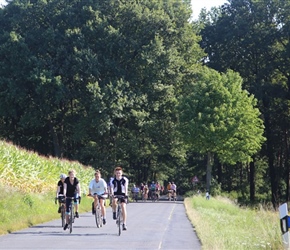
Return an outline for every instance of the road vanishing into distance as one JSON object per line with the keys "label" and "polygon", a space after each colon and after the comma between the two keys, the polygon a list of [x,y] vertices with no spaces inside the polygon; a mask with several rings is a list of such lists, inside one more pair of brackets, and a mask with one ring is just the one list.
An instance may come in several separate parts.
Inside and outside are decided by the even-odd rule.
{"label": "road vanishing into distance", "polygon": [[127,221],[127,231],[123,231],[119,237],[115,220],[112,219],[112,212],[111,207],[107,207],[107,224],[101,228],[97,228],[94,220],[94,216],[90,213],[82,213],[79,218],[75,220],[72,233],[70,235],[69,230],[64,231],[61,225],[60,219],[37,225],[31,227],[23,230],[0,236],[0,249],[30,249],[77,249],[81,250],[86,249],[121,249],[119,250],[144,249],[172,249],[176,250],[187,249],[196,250],[201,249],[201,245],[195,233],[194,228],[187,217],[184,206],[182,201],[173,202],[163,201],[154,202],[153,201],[128,203],[127,207],[128,218]]}

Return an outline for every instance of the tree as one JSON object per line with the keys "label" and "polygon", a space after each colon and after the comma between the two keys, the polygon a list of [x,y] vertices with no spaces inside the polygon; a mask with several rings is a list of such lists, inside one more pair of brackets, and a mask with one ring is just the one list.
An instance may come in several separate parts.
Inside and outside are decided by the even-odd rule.
{"label": "tree", "polygon": [[82,163],[105,168],[109,175],[114,164],[125,164],[132,173],[138,172],[141,178],[146,180],[175,167],[183,155],[179,155],[177,147],[182,147],[175,135],[175,126],[176,120],[175,107],[180,88],[188,75],[189,68],[196,64],[204,54],[198,45],[199,37],[194,33],[193,25],[188,22],[191,15],[189,1],[177,1],[173,0],[155,1],[148,0],[140,1],[102,0],[88,1],[70,0],[36,0],[32,1],[16,0],[8,4],[0,13],[0,56],[4,59],[0,61],[0,101],[11,108],[0,108],[0,118],[6,122],[1,123],[1,136],[23,146],[43,153],[81,161]]}
{"label": "tree", "polygon": [[[201,44],[208,54],[205,63],[210,67],[220,71],[225,72],[229,68],[239,73],[244,80],[243,86],[258,99],[259,108],[262,112],[265,126],[265,135],[267,140],[263,148],[260,153],[260,158],[268,157],[268,177],[264,180],[271,183],[271,197],[274,208],[277,208],[281,202],[281,199],[285,201],[289,200],[290,188],[289,177],[290,173],[289,160],[289,88],[290,84],[289,77],[289,53],[290,55],[289,46],[289,1],[282,1],[276,0],[272,1],[264,0],[260,1],[246,0],[231,0],[217,12],[204,15],[201,21],[204,27],[201,32],[203,38]],[[286,188],[284,191],[284,183],[286,183]]]}
{"label": "tree", "polygon": [[214,70],[204,67],[195,74],[195,80],[190,84],[185,87],[178,106],[180,123],[180,128],[181,136],[191,150],[198,153],[207,154],[207,189],[210,190],[211,174],[214,154],[217,156],[220,162],[233,164],[237,162],[250,162],[253,155],[260,149],[264,139],[263,135],[264,129],[263,123],[260,117],[260,112],[256,107],[257,103],[256,99],[246,91],[242,89],[242,78],[231,70],[224,74],[220,74]]}

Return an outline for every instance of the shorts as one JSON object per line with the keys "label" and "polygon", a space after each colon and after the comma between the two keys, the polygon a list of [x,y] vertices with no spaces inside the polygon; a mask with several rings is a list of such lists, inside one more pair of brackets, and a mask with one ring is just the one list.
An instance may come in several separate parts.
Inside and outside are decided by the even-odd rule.
{"label": "shorts", "polygon": [[92,194],[95,196],[96,194],[98,197],[98,199],[102,200],[101,199],[105,200],[107,198],[107,194],[98,195],[97,193]]}

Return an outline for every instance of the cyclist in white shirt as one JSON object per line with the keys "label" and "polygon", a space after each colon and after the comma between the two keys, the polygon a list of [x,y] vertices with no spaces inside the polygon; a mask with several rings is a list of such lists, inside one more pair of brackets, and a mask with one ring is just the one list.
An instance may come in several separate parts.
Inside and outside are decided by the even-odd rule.
{"label": "cyclist in white shirt", "polygon": [[103,223],[105,226],[106,222],[106,217],[105,200],[107,197],[108,190],[107,189],[107,185],[106,181],[102,178],[101,177],[101,172],[98,170],[96,170],[95,175],[95,179],[92,180],[89,185],[89,195],[91,195],[94,199],[94,201],[92,205],[92,212],[94,215],[95,211],[96,210],[94,210],[97,204],[97,200],[99,199],[101,210],[101,211],[103,218]]}

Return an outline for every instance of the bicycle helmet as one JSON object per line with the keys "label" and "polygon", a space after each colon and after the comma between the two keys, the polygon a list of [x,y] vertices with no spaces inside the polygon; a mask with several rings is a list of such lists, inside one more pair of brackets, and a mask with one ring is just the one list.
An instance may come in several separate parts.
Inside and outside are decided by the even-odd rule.
{"label": "bicycle helmet", "polygon": [[65,174],[61,174],[60,177],[60,179],[65,179],[67,176]]}

